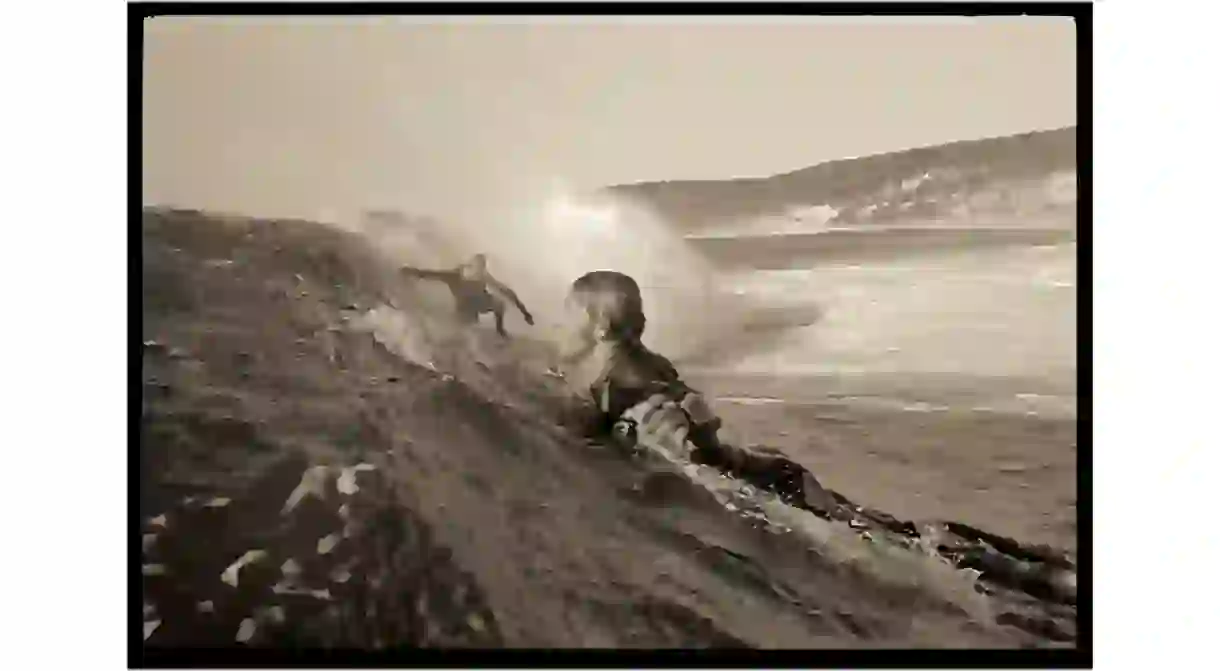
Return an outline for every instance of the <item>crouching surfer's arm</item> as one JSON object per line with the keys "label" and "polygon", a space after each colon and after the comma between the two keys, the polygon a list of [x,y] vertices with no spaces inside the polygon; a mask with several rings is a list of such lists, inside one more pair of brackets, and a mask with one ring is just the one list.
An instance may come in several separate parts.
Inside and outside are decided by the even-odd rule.
{"label": "crouching surfer's arm", "polygon": [[662,451],[673,456],[690,457],[695,460],[706,452],[719,452],[723,447],[716,436],[721,422],[711,411],[702,395],[693,390],[683,389],[681,395],[656,393],[624,412],[616,425],[616,431],[622,433],[633,432],[635,436],[628,439],[645,448]]}
{"label": "crouching surfer's arm", "polygon": [[721,422],[713,413],[702,395],[686,387],[679,402],[673,394],[657,393],[623,413],[619,426],[630,425],[634,431],[634,442],[650,449],[661,449],[672,455],[687,454],[693,463],[711,466],[760,488],[772,491],[788,502],[823,515],[836,515],[838,506],[833,497],[807,469],[779,454],[769,454],[740,448],[720,441],[717,435]]}

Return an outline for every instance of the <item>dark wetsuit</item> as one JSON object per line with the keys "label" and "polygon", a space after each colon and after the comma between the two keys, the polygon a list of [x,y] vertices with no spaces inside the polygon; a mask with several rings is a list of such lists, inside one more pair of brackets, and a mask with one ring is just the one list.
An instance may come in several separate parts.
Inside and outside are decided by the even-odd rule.
{"label": "dark wetsuit", "polygon": [[[693,425],[687,439],[694,445],[690,461],[714,467],[731,476],[777,494],[783,501],[824,518],[848,522],[856,529],[881,529],[907,538],[922,535],[916,524],[854,502],[822,486],[807,469],[777,453],[736,447],[718,440],[719,418],[702,425]],[[960,567],[977,569],[985,579],[1043,598],[1070,603],[1075,603],[1075,563],[1063,553],[1044,546],[1026,546],[1014,540],[987,533],[964,524],[950,522],[935,524],[943,537],[936,551]],[[670,361],[650,351],[641,344],[619,346],[606,372],[589,388],[598,412],[584,418],[581,428],[592,435],[613,436],[612,442],[623,442],[623,434],[615,428],[627,410],[659,392],[679,404],[689,393],[699,393],[683,383]],[[1066,573],[1071,573],[1070,587],[1061,580]]]}
{"label": "dark wetsuit", "polygon": [[403,267],[400,272],[411,277],[441,281],[447,285],[455,300],[457,317],[464,324],[476,323],[481,314],[490,312],[494,315],[496,330],[502,337],[508,335],[504,328],[504,317],[507,303],[511,303],[520,310],[528,322],[532,323],[532,317],[514,291],[485,272],[483,279],[468,279],[462,273],[461,268],[438,271]]}
{"label": "dark wetsuit", "polygon": [[[779,454],[768,454],[740,448],[720,441],[717,434],[721,424],[718,418],[710,422],[692,426],[687,438],[695,447],[690,456],[692,462],[711,466],[758,487],[776,492],[783,499],[806,508],[821,509],[828,507],[829,496],[806,469]],[[591,387],[590,392],[599,410],[596,424],[588,428],[592,431],[613,433],[615,425],[628,409],[659,392],[679,404],[688,393],[699,393],[684,383],[670,361],[639,343],[620,345],[612,358],[607,372]]]}

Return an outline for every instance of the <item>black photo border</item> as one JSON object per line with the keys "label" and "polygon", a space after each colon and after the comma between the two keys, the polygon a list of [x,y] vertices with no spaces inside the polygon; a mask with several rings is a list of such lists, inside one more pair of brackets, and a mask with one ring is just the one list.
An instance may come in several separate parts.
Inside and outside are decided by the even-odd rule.
{"label": "black photo border", "polygon": [[[1077,471],[1079,574],[1077,647],[1058,649],[962,650],[939,649],[767,650],[437,650],[419,649],[384,651],[348,650],[176,649],[145,648],[142,636],[138,454],[141,400],[139,339],[131,341],[129,385],[129,436],[136,436],[129,459],[128,662],[130,668],[383,668],[395,667],[604,668],[1091,668],[1093,643],[1092,584],[1092,276],[1092,4],[1084,2],[887,2],[865,3],[839,2],[462,2],[242,2],[137,2],[128,4],[129,202],[129,305],[141,304],[141,258],[139,234],[142,193],[142,66],[144,21],[157,17],[427,15],[598,15],[844,16],[1057,16],[1073,18],[1077,32],[1078,290],[1078,383],[1079,394]],[[130,333],[139,333],[140,314],[129,310]]]}

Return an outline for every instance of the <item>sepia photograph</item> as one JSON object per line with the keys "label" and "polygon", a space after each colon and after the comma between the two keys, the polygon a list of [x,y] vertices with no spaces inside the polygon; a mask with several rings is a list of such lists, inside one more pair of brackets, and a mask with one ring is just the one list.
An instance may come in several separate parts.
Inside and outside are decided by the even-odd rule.
{"label": "sepia photograph", "polygon": [[796,3],[753,14],[748,4],[662,7],[557,5],[554,14],[510,4],[463,6],[257,4],[244,13],[129,4],[133,104],[132,289],[132,384],[139,387],[138,438],[130,446],[131,588],[132,666],[443,664],[653,666],[995,665],[1092,666],[1090,381],[1079,394],[1078,268],[1091,231],[1091,4],[908,5],[884,13]]}

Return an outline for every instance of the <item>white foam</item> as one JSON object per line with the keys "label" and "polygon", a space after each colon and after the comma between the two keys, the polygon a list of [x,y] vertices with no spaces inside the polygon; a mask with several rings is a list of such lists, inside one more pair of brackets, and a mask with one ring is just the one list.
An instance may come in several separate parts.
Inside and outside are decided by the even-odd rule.
{"label": "white foam", "polygon": [[738,405],[753,406],[761,405],[782,404],[786,402],[782,399],[765,397],[750,397],[728,396],[716,398],[715,401],[718,402]]}
{"label": "white foam", "polygon": [[900,186],[900,189],[905,192],[910,192],[916,190],[918,187],[931,178],[930,173],[926,172],[920,176],[903,180]]}
{"label": "white foam", "polygon": [[1002,414],[1015,414],[1048,418],[1075,418],[1077,414],[1078,399],[1073,395],[1062,395],[1027,393],[1019,393],[1010,397],[995,399],[987,403],[972,407],[974,411]]}
{"label": "white foam", "polygon": [[915,400],[876,396],[837,396],[834,400],[862,407],[920,413],[946,412],[952,410],[951,406],[944,405]]}

